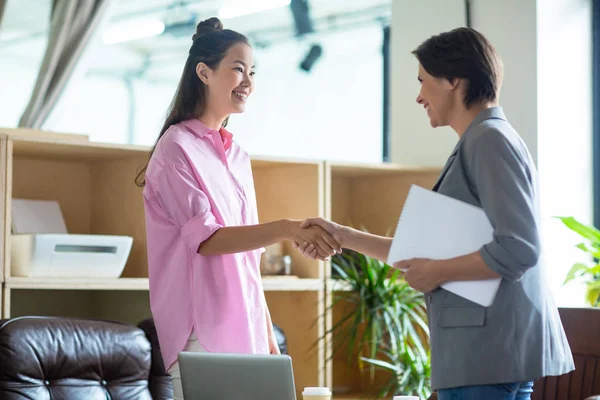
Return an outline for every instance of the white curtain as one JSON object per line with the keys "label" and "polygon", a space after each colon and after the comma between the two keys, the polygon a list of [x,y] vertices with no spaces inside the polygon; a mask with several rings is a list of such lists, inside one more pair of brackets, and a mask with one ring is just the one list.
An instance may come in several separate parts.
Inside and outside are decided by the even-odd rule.
{"label": "white curtain", "polygon": [[7,0],[0,0],[0,25],[1,27],[3,13],[7,2]]}
{"label": "white curtain", "polygon": [[[52,6],[51,23],[47,48],[42,63],[30,101],[19,122],[19,126],[23,127],[39,129],[47,118],[57,102],[82,54],[93,34],[107,15],[107,11],[112,0],[54,0]],[[0,17],[3,6],[6,0],[0,0]]]}

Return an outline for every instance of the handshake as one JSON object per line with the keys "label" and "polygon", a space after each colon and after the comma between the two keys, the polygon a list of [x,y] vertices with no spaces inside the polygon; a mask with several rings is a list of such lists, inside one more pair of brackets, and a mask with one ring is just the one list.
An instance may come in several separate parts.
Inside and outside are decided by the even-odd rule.
{"label": "handshake", "polygon": [[334,255],[342,252],[342,245],[348,228],[333,222],[320,218],[310,218],[303,221],[298,221],[292,220],[289,239],[293,241],[293,246],[304,256],[314,259],[325,260]]}

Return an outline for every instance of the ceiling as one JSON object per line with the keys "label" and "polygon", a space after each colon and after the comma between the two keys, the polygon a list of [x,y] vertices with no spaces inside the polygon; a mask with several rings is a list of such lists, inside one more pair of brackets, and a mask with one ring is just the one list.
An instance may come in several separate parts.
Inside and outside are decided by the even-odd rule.
{"label": "ceiling", "polygon": [[[149,62],[155,69],[171,62],[178,73],[181,62],[177,58],[186,57],[197,22],[213,16],[219,16],[219,11],[226,2],[257,2],[262,0],[113,0],[106,29],[122,24],[136,24],[145,19],[162,20],[167,27],[162,35],[109,45],[100,42],[94,45],[92,69],[109,72],[145,69]],[[49,28],[50,0],[8,0],[0,30],[0,54],[16,60],[40,60],[44,52]],[[318,40],[319,36],[335,30],[355,29],[361,24],[388,21],[391,15],[391,0],[309,0],[310,15],[316,33],[304,36],[304,40]],[[297,40],[293,16],[288,6],[234,18],[222,19],[225,27],[239,31],[247,35],[254,45],[266,46],[285,41]],[[189,21],[178,30],[169,28],[183,21]]]}
{"label": "ceiling", "polygon": [[[168,26],[172,23],[192,20],[193,23],[174,33],[167,31],[159,37],[130,41],[120,45],[143,52],[179,51],[179,47],[189,47],[194,30],[193,25],[201,20],[214,16],[218,16],[220,8],[227,2],[241,1],[246,2],[259,0],[114,0],[110,13],[108,27],[116,24],[131,23],[145,19],[161,19]],[[391,15],[391,0],[309,0],[310,14],[317,32],[321,32],[334,28],[350,29],[355,25],[378,18],[385,19]],[[22,44],[47,34],[49,27],[49,10],[51,1],[42,2],[38,0],[8,0],[0,32],[0,47]],[[277,9],[229,19],[223,19],[224,26],[241,32],[258,42],[271,43],[275,41],[293,39],[294,35],[293,17],[289,7],[282,7]]]}

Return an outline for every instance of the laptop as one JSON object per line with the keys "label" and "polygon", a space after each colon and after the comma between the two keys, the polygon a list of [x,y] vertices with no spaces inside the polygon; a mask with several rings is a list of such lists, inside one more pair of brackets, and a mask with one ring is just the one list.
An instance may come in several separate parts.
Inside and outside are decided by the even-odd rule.
{"label": "laptop", "polygon": [[191,352],[180,352],[178,356],[184,399],[189,400],[263,400],[267,399],[288,400],[296,400],[295,385],[293,376],[292,361],[288,355],[258,355],[223,353]]}

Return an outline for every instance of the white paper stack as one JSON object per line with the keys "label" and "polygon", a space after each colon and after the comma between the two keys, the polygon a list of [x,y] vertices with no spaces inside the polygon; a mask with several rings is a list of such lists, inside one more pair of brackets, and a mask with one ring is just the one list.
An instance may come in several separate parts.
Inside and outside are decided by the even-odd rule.
{"label": "white paper stack", "polygon": [[[482,246],[492,240],[493,229],[487,217],[482,209],[445,195],[412,185],[399,220],[388,258],[388,264],[413,258],[444,259],[457,257],[478,251]],[[455,281],[442,284],[443,288],[460,296],[486,307],[492,304],[497,292],[501,278],[473,281]]]}

